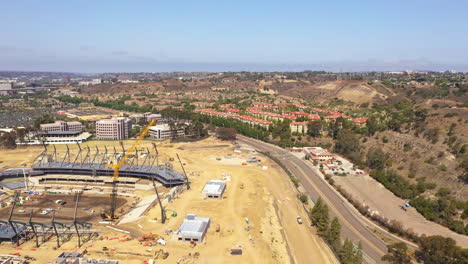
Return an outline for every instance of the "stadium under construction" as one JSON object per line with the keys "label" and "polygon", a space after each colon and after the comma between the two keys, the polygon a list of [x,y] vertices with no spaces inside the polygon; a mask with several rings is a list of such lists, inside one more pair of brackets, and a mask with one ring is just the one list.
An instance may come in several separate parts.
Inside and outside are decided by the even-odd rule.
{"label": "stadium under construction", "polygon": [[[169,188],[186,184],[189,189],[189,182],[182,164],[179,159],[183,174],[176,171],[170,162],[166,161],[159,165],[159,153],[155,143],[152,148],[130,148],[127,153],[122,142],[118,152],[115,146],[109,147],[83,147],[78,143],[74,149],[67,145],[64,150],[58,151],[55,146],[44,146],[44,150],[35,160],[31,168],[14,168],[0,172],[0,193],[9,197],[0,200],[1,207],[11,205],[9,216],[3,213],[0,222],[0,241],[11,241],[18,245],[22,242],[35,238],[36,247],[55,236],[58,248],[75,234],[78,238],[78,246],[87,241],[97,234],[91,222],[79,220],[77,213],[78,200],[80,196],[85,198],[89,195],[85,190],[91,190],[90,185],[94,184],[112,186],[112,201],[110,213],[105,213],[110,220],[114,220],[114,212],[117,207],[115,198],[117,194],[116,188],[117,184],[122,187],[123,194],[127,186],[135,187],[137,181],[143,181],[147,186],[151,184],[157,194],[161,209],[161,221],[165,221],[165,215],[155,183],[158,182],[162,185]],[[14,220],[15,204],[21,204],[18,198],[22,199],[28,196],[35,201],[31,206],[45,199],[50,201],[55,193],[61,193],[46,186],[50,182],[54,182],[59,185],[58,189],[68,189],[72,191],[64,192],[60,195],[76,195],[73,219],[60,219],[60,213],[56,218],[54,209],[50,209],[52,216],[46,216],[48,212],[39,214],[37,209],[31,210],[29,217],[27,217],[25,210],[21,209],[20,220]],[[115,177],[115,171],[112,166],[123,163],[119,168],[120,179]],[[17,182],[8,181],[2,184],[3,179],[18,178]],[[41,188],[48,193],[42,197]],[[43,221],[34,221],[34,217],[38,217]],[[87,209],[93,205],[84,203]],[[3,202],[8,198],[11,202]],[[12,186],[20,186],[16,188],[9,188]],[[83,214],[82,208],[78,214]],[[105,193],[101,189],[100,195]],[[24,188],[23,192],[18,191]],[[64,213],[63,208],[60,212]]]}
{"label": "stadium under construction", "polygon": [[[66,152],[60,155],[54,147],[51,152],[46,148],[38,157],[32,168],[34,172],[41,172],[45,174],[79,175],[100,176],[113,176],[113,170],[108,166],[117,163],[119,159],[125,155],[125,150],[123,146],[120,153],[114,146],[112,152],[109,152],[107,146],[100,150],[97,146],[93,149],[87,147],[84,151],[78,144],[78,152],[72,155],[70,149],[67,145]],[[152,152],[148,147],[143,151],[135,150],[135,153],[130,154],[131,159],[121,166],[119,170],[120,176],[127,177],[134,177],[155,180],[168,187],[184,184],[187,180],[186,176],[174,170],[171,164],[167,163],[160,165],[159,163],[157,149],[154,143]]]}

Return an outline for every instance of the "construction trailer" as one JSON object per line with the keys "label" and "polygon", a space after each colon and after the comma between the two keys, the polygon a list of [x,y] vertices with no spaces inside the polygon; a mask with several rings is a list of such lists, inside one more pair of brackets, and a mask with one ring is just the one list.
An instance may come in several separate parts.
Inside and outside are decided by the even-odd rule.
{"label": "construction trailer", "polygon": [[226,182],[219,180],[211,180],[207,182],[202,191],[202,195],[203,199],[214,198],[216,198],[221,199],[225,190],[226,186]]}
{"label": "construction trailer", "polygon": [[174,236],[180,241],[187,241],[202,242],[212,219],[205,217],[198,217],[193,214],[188,214],[180,226],[177,231],[174,232]]}

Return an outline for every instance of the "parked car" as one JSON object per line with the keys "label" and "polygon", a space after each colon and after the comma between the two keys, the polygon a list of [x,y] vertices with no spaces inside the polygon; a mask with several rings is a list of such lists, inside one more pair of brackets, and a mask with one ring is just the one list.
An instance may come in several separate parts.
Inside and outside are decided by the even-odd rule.
{"label": "parked car", "polygon": [[61,200],[56,200],[55,202],[58,204],[62,205],[62,206],[66,204],[68,202]]}

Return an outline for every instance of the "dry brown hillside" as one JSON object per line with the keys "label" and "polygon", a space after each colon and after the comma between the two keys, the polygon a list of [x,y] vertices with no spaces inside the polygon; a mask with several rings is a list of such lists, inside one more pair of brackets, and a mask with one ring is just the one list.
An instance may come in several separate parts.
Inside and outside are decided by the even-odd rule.
{"label": "dry brown hillside", "polygon": [[368,103],[382,103],[395,94],[388,88],[381,84],[377,85],[370,85],[363,81],[333,81],[331,82],[312,83],[308,82],[282,83],[271,85],[273,89],[278,90],[280,94],[302,98],[309,102],[320,103],[324,103],[332,98],[336,98],[353,102],[357,104]]}
{"label": "dry brown hillside", "polygon": [[[440,109],[431,111],[432,114],[437,113],[438,115],[431,116],[421,125],[423,128],[419,134],[415,130],[411,130],[406,133],[401,133],[387,130],[383,132],[377,133],[362,144],[364,154],[371,147],[381,147],[389,156],[392,162],[391,167],[401,175],[412,181],[420,177],[426,177],[427,181],[436,183],[438,187],[444,187],[449,188],[457,199],[464,200],[468,200],[468,189],[464,183],[457,178],[464,172],[458,167],[460,160],[457,160],[453,153],[454,149],[458,149],[463,145],[468,143],[468,123],[465,121],[468,115],[468,109]],[[445,115],[456,113],[456,115],[451,117]],[[453,131],[449,130],[453,127]]]}

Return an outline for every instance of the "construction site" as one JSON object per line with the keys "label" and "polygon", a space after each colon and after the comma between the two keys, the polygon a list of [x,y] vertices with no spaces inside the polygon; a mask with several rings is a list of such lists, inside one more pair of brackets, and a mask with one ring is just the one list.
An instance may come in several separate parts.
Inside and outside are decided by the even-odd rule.
{"label": "construction site", "polygon": [[[211,137],[198,142],[186,143],[152,142],[142,138],[138,140],[116,141],[90,141],[79,145],[35,147],[15,150],[5,150],[1,159],[0,188],[0,253],[24,262],[11,263],[254,263],[303,263],[304,259],[323,263],[334,262],[334,257],[324,244],[317,239],[310,225],[300,225],[295,221],[298,215],[307,218],[291,183],[277,165],[250,149],[231,142],[223,142]],[[204,192],[213,189],[215,199],[206,199],[211,195]],[[205,187],[214,183],[222,187],[214,188]],[[296,250],[305,247],[309,250]]]}

